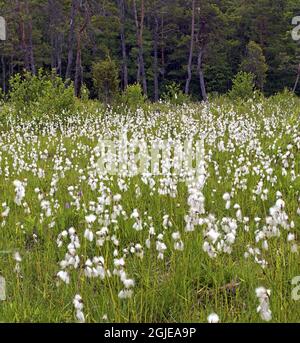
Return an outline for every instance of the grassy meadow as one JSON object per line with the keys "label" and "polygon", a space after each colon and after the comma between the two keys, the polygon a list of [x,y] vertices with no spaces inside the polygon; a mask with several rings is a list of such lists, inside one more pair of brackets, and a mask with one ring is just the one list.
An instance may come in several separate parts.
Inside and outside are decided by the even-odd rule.
{"label": "grassy meadow", "polygon": [[[206,322],[210,313],[217,313],[220,322],[300,322],[300,301],[294,297],[292,280],[300,274],[299,244],[300,234],[300,102],[298,98],[287,95],[278,95],[271,98],[234,102],[224,98],[216,99],[206,104],[193,104],[178,106],[167,104],[151,105],[132,111],[116,108],[100,109],[84,107],[65,118],[45,116],[40,120],[8,116],[0,123],[0,274],[5,280],[5,300],[0,301],[0,321],[5,322],[195,322]],[[118,141],[121,134],[128,136],[128,152],[135,145],[142,154],[155,143],[164,152],[171,150],[173,143],[180,145],[189,140],[195,152],[195,141],[204,140],[199,164],[191,166],[183,164],[175,173],[174,165],[178,163],[178,154],[170,152],[169,159],[160,159],[160,172],[136,172],[137,163],[129,152],[124,168],[114,175],[107,170],[99,169],[100,142],[104,140],[116,141],[119,150],[124,149],[124,142]]]}

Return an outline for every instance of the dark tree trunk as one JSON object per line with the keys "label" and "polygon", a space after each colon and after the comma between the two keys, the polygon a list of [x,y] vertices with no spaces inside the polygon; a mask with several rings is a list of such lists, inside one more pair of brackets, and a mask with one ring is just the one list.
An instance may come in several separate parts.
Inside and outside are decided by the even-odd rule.
{"label": "dark tree trunk", "polygon": [[157,102],[159,99],[159,91],[158,72],[158,38],[159,22],[157,17],[155,13],[155,17],[154,19],[155,23],[154,42],[154,100]]}
{"label": "dark tree trunk", "polygon": [[122,67],[123,85],[124,90],[128,85],[128,75],[127,56],[126,48],[125,31],[125,11],[124,0],[118,0],[119,9],[120,15],[120,34],[122,50]]}
{"label": "dark tree trunk", "polygon": [[65,77],[66,79],[70,79],[71,78],[71,74],[73,62],[74,47],[75,35],[75,19],[78,7],[78,0],[72,0],[71,10],[70,19],[70,26],[68,42],[68,57],[66,73]]}
{"label": "dark tree trunk", "polygon": [[61,4],[56,0],[48,0],[49,25],[50,36],[51,52],[51,68],[56,70],[57,74],[61,75],[61,56],[62,52],[63,34],[59,30],[60,22],[63,20],[62,15],[62,11]]}
{"label": "dark tree trunk", "polygon": [[77,50],[76,59],[75,78],[75,85],[74,83],[75,91],[75,96],[79,98],[82,84],[83,74],[81,56],[81,32],[79,32],[77,38]]}
{"label": "dark tree trunk", "polygon": [[138,64],[137,67],[137,83],[140,83],[141,81],[141,70],[140,59],[140,55],[138,55],[137,64]]}
{"label": "dark tree trunk", "polygon": [[32,19],[30,18],[28,26],[29,44],[28,48],[29,50],[29,56],[31,68],[31,72],[34,74],[36,74],[36,71],[34,57],[33,47],[32,34]]}
{"label": "dark tree trunk", "polygon": [[56,64],[57,62],[56,68],[57,72],[61,77],[62,75],[62,53],[63,41],[63,37],[61,33],[57,38],[56,55]]}
{"label": "dark tree trunk", "polygon": [[208,100],[205,83],[203,70],[202,67],[203,50],[200,48],[199,47],[198,60],[198,64],[197,68],[199,77],[201,93],[203,100],[206,101]]}
{"label": "dark tree trunk", "polygon": [[194,44],[195,28],[195,0],[192,0],[192,15],[191,32],[190,49],[189,54],[188,67],[187,65],[188,76],[186,81],[185,90],[185,94],[189,94],[189,89],[192,76],[192,65],[194,48]]}
{"label": "dark tree trunk", "polygon": [[51,65],[52,69],[55,68],[55,48],[54,50],[55,44],[55,23],[56,25],[55,16],[55,9],[56,5],[55,0],[48,0],[47,7],[48,14],[49,18],[49,32],[50,36],[51,52]]}
{"label": "dark tree trunk", "polygon": [[5,94],[6,92],[6,67],[5,60],[4,56],[1,57],[2,69],[2,88],[4,92]]}
{"label": "dark tree trunk", "polygon": [[138,56],[138,68],[137,79],[138,83],[141,79],[142,81],[143,91],[146,96],[147,96],[147,83],[146,78],[144,61],[143,52],[143,35],[144,23],[145,13],[144,0],[141,0],[141,17],[140,22],[139,24],[138,18],[137,9],[135,0],[133,0],[134,14],[136,26],[137,37],[138,51],[139,49]]}
{"label": "dark tree trunk", "polygon": [[147,85],[145,67],[144,61],[143,42],[143,35],[144,23],[145,13],[144,0],[142,0],[141,3],[141,18],[140,29],[139,46],[140,46],[139,50],[140,58],[141,72],[143,87],[144,94],[147,96]]}
{"label": "dark tree trunk", "polygon": [[[84,5],[84,22],[82,26],[78,31],[77,34],[77,50],[76,57],[75,78],[75,85],[74,83],[75,90],[75,94],[78,98],[79,97],[81,93],[81,89],[83,82],[83,72],[81,54],[81,48],[82,36],[84,33],[86,29],[90,19],[90,15],[88,6],[87,1]],[[81,6],[83,6],[82,3]]]}
{"label": "dark tree trunk", "polygon": [[295,93],[299,82],[300,76],[300,65],[299,63],[297,77],[293,88],[293,92]]}
{"label": "dark tree trunk", "polygon": [[15,65],[14,61],[14,57],[12,53],[10,57],[9,70],[9,80],[10,78],[14,73]]}
{"label": "dark tree trunk", "polygon": [[164,32],[164,15],[162,12],[161,25],[161,72],[163,79],[165,75],[165,49]]}
{"label": "dark tree trunk", "polygon": [[[139,40],[139,26],[137,10],[136,6],[136,2],[137,1],[133,0],[133,7],[135,22],[136,27],[137,43]],[[138,53],[137,64],[137,81],[139,84],[140,80],[140,64],[139,55]]]}
{"label": "dark tree trunk", "polygon": [[55,69],[56,67],[56,61],[55,48],[54,48],[56,44],[54,34],[52,33],[52,29],[50,27],[50,36],[51,52],[51,69]]}
{"label": "dark tree trunk", "polygon": [[20,48],[23,58],[24,68],[27,71],[31,71],[30,65],[30,61],[28,53],[28,49],[26,41],[26,34],[24,18],[24,10],[21,5],[19,0],[17,0],[16,12],[17,10],[19,20],[18,23],[19,36]]}
{"label": "dark tree trunk", "polygon": [[[26,47],[27,53],[27,58],[29,66],[29,70],[34,74],[36,74],[36,71],[34,59],[33,45],[32,36],[32,18],[30,13],[28,4],[28,0],[26,0],[25,3],[25,13],[28,18],[27,21],[28,19],[27,29],[28,43]],[[25,34],[25,40],[26,38],[26,32]]]}

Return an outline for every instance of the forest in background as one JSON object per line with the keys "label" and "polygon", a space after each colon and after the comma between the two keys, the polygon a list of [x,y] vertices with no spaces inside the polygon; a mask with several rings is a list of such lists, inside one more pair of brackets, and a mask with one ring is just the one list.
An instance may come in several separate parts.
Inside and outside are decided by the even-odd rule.
{"label": "forest in background", "polygon": [[6,1],[0,0],[0,13],[7,21],[7,41],[0,43],[1,72],[0,77],[0,87],[7,93],[11,76],[26,70],[34,74],[41,68],[48,70],[53,69],[64,79],[74,80],[76,94],[80,94],[81,85],[85,84],[89,90],[92,97],[96,97],[97,91],[93,82],[93,65],[108,58],[114,61],[118,71],[120,89],[124,89],[129,84],[140,83],[144,93],[149,99],[158,100],[168,84],[176,82],[186,94],[191,94],[195,100],[201,100],[209,93],[226,93],[231,87],[234,76],[242,69],[249,44],[254,44],[254,52],[258,52],[262,67],[261,74],[265,74],[260,81],[260,87],[267,96],[288,88],[293,90],[300,61],[300,44],[291,39],[292,17],[299,15],[300,5],[298,0],[123,0],[22,0]]}

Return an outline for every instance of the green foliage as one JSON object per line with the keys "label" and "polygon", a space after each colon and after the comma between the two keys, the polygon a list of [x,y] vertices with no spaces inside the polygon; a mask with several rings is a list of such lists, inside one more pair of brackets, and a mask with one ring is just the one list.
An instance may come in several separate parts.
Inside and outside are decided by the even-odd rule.
{"label": "green foliage", "polygon": [[178,105],[182,105],[182,104],[190,102],[190,98],[188,95],[184,94],[180,86],[174,82],[172,82],[166,86],[166,89],[163,95],[162,94],[162,99],[171,104]]}
{"label": "green foliage", "polygon": [[66,86],[62,79],[53,71],[51,73],[47,73],[40,69],[37,75],[33,75],[27,71],[24,75],[16,74],[10,80],[10,86],[9,101],[13,106],[17,114],[26,115],[34,117],[38,117],[44,115],[66,115],[72,112],[75,108],[75,101],[73,84],[72,83]]}
{"label": "green foliage", "polygon": [[248,73],[252,73],[255,77],[255,84],[258,89],[263,90],[266,79],[268,69],[268,65],[266,64],[266,60],[262,48],[258,44],[251,40],[247,47],[247,53],[241,64],[241,70]]}
{"label": "green foliage", "polygon": [[250,73],[243,72],[239,72],[235,77],[233,81],[233,86],[230,92],[229,93],[230,98],[235,100],[238,99],[248,99],[253,97],[255,84],[254,83],[254,75]]}
{"label": "green foliage", "polygon": [[2,103],[5,97],[5,95],[1,87],[0,88],[0,105]]}
{"label": "green foliage", "polygon": [[145,103],[147,98],[143,94],[143,92],[140,84],[136,83],[135,84],[129,85],[123,92],[121,96],[121,101],[124,105],[133,110],[137,109],[138,107],[142,107]]}
{"label": "green foliage", "polygon": [[110,103],[115,95],[118,93],[119,89],[118,69],[116,63],[108,56],[106,59],[99,62],[95,62],[92,67],[93,81],[95,89],[98,95],[98,98],[106,103]]}
{"label": "green foliage", "polygon": [[87,86],[84,84],[81,88],[80,98],[83,102],[87,102],[89,100],[90,96],[90,92]]}
{"label": "green foliage", "polygon": [[292,91],[287,88],[286,88],[281,92],[279,92],[269,98],[272,103],[278,104],[278,106],[286,107],[287,108],[292,107],[294,103],[298,103],[298,107],[300,105],[299,102],[299,97],[296,96]]}

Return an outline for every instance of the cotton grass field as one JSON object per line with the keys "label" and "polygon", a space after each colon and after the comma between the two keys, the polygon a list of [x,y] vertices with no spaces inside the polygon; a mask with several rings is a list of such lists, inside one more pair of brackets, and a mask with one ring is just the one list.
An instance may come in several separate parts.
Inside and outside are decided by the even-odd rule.
{"label": "cotton grass field", "polygon": [[[300,273],[299,245],[300,225],[300,100],[294,97],[279,95],[272,98],[233,103],[227,100],[215,100],[207,104],[195,104],[180,106],[162,105],[158,108],[125,112],[121,109],[82,111],[67,118],[45,118],[41,121],[9,118],[1,122],[0,145],[0,274],[5,280],[5,298],[0,303],[0,321],[5,322],[208,322],[300,322],[299,280],[295,279]],[[114,141],[122,152],[122,169],[112,173],[98,166],[102,140]],[[144,156],[153,144],[161,151],[159,162],[147,172],[138,173],[139,162],[134,160],[134,151]],[[189,141],[194,152],[200,139],[202,143],[197,164],[186,164],[186,152],[172,152],[172,144],[179,146]],[[110,162],[121,158],[116,154],[108,157]],[[127,144],[120,137],[128,137]]]}

